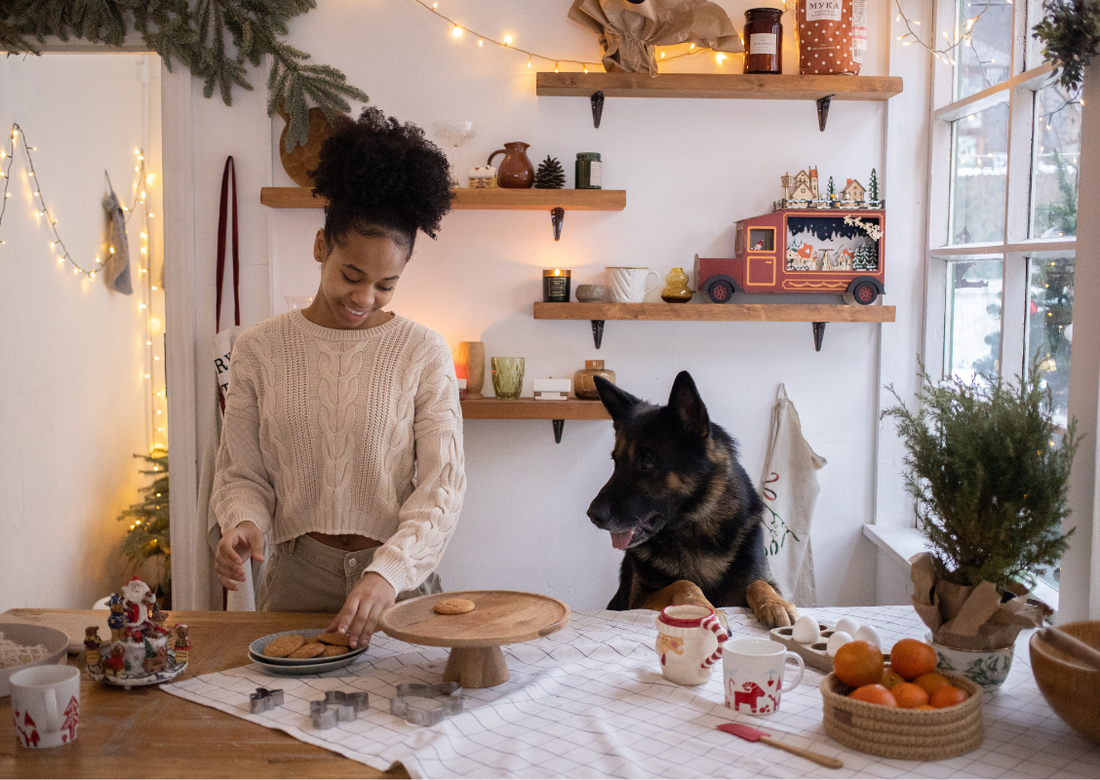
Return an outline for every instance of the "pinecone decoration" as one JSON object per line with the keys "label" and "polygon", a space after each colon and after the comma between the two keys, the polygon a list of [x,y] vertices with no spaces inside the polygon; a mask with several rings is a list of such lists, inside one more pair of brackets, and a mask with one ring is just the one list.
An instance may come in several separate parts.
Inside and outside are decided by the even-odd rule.
{"label": "pinecone decoration", "polygon": [[557,159],[548,156],[539,166],[534,179],[534,188],[549,189],[559,189],[564,188],[566,179],[562,165]]}

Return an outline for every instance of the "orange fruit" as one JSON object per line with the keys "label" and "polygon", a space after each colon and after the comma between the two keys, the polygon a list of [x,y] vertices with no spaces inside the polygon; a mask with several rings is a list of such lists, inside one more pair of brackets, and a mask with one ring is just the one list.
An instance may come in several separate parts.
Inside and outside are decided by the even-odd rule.
{"label": "orange fruit", "polygon": [[934,711],[936,708],[929,704],[923,704],[912,709],[917,710],[930,710]]}
{"label": "orange fruit", "polygon": [[892,668],[907,680],[913,680],[921,675],[935,671],[938,661],[936,652],[932,646],[916,639],[907,638],[899,641],[894,645],[890,652]]}
{"label": "orange fruit", "polygon": [[887,666],[882,673],[881,684],[888,689],[892,689],[896,685],[900,683],[905,682],[904,678],[891,668]]}
{"label": "orange fruit", "polygon": [[880,683],[883,674],[884,657],[880,649],[863,640],[854,640],[841,646],[833,659],[835,676],[842,682],[856,688],[867,685]]}
{"label": "orange fruit", "polygon": [[849,698],[851,698],[869,703],[892,707],[897,707],[897,702],[890,690],[879,684],[869,684],[857,688],[849,694]]}
{"label": "orange fruit", "polygon": [[914,684],[920,687],[930,696],[939,688],[950,684],[947,678],[940,674],[933,672],[923,674],[913,680]]}
{"label": "orange fruit", "polygon": [[935,708],[939,709],[953,706],[962,703],[968,698],[968,694],[964,691],[952,685],[948,684],[939,688],[931,695],[929,703]]}
{"label": "orange fruit", "polygon": [[894,686],[890,691],[900,708],[912,709],[929,703],[929,696],[923,689],[912,683],[908,682],[902,682]]}

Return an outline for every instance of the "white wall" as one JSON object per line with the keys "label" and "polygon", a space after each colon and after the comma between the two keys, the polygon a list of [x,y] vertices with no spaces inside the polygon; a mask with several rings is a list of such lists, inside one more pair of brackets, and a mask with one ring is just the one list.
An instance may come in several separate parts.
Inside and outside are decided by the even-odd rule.
{"label": "white wall", "polygon": [[[462,340],[484,340],[487,354],[527,357],[526,395],[535,376],[570,376],[586,359],[603,358],[626,390],[662,402],[678,370],[691,371],[715,419],[740,440],[743,462],[754,479],[761,473],[775,388],[782,382],[800,412],[804,434],[827,460],[812,533],[821,604],[870,604],[876,587],[873,548],[859,530],[874,519],[879,385],[915,373],[915,340],[921,322],[923,277],[918,243],[892,243],[891,234],[922,236],[923,204],[918,198],[926,146],[918,127],[890,154],[895,170],[886,170],[886,107],[881,103],[833,102],[826,132],[819,133],[813,102],[706,100],[608,99],[600,129],[593,128],[587,99],[537,97],[526,56],[450,35],[447,25],[413,3],[367,2],[323,5],[294,21],[288,42],[341,69],[386,112],[430,129],[433,121],[450,118],[476,121],[479,135],[460,150],[460,168],[479,164],[505,141],[527,140],[533,162],[555,155],[570,173],[576,151],[602,152],[606,188],[627,190],[627,208],[619,213],[567,212],[561,242],[553,242],[548,213],[457,211],[446,218],[438,241],[421,240],[394,299],[393,310],[440,331],[454,348]],[[828,325],[821,353],[815,353],[808,323],[607,323],[602,350],[594,350],[587,322],[534,321],[531,302],[539,299],[542,267],[572,267],[574,284],[599,280],[604,265],[645,265],[664,276],[673,265],[690,270],[693,255],[731,254],[734,221],[768,211],[779,192],[779,176],[816,164],[823,178],[866,180],[876,167],[888,202],[887,263],[899,262],[898,273],[888,270],[886,303],[897,306],[897,325]],[[474,421],[465,425],[468,490],[459,528],[440,568],[446,588],[513,588],[549,593],[580,609],[602,607],[614,592],[620,555],[584,515],[588,503],[610,473],[611,426],[605,422],[567,422],[562,444],[554,444],[548,421]],[[212,101],[194,100],[197,193],[208,205],[196,211],[196,257],[210,256],[216,222],[216,187],[225,153],[237,158],[248,259],[245,296],[247,321],[285,310],[284,295],[313,295],[318,277],[310,249],[321,211],[270,210],[258,205],[259,186],[292,184],[279,165],[277,145],[283,122],[262,117],[262,94],[239,94],[232,110]],[[599,60],[596,37],[565,17],[569,0],[523,5],[495,0],[450,0],[447,15],[488,36],[513,35],[517,45],[557,57]],[[871,45],[865,75],[886,75],[890,8],[881,0],[870,5]],[[212,266],[197,276],[200,328],[212,301]],[[714,71],[713,59],[704,56],[681,60],[668,70]],[[750,3],[721,2],[739,28]],[[798,69],[788,21],[785,71]],[[923,75],[927,62],[916,58],[902,64]],[[887,352],[892,375],[883,375],[879,352]],[[265,145],[256,144],[258,127],[266,131]],[[205,333],[196,346],[205,355]]]}
{"label": "white wall", "polygon": [[[138,500],[137,488],[148,483],[132,454],[148,452],[150,403],[145,374],[145,319],[138,307],[138,259],[130,261],[136,294],[128,296],[107,289],[102,275],[86,283],[48,247],[54,239],[45,218],[38,216],[22,141],[17,144],[9,198],[0,231],[0,264],[4,277],[3,303],[0,307],[0,542],[0,611],[15,607],[85,607],[117,586],[124,570],[117,550],[126,525],[116,520],[121,510]],[[81,265],[92,268],[104,236],[104,170],[108,171],[118,196],[129,205],[135,174],[135,147],[147,149],[145,92],[141,78],[145,55],[50,54],[43,57],[6,57],[0,60],[0,126],[6,151],[13,122],[18,122],[38,150],[32,153],[39,186],[68,250]],[[139,258],[140,240],[131,234],[131,257]]]}

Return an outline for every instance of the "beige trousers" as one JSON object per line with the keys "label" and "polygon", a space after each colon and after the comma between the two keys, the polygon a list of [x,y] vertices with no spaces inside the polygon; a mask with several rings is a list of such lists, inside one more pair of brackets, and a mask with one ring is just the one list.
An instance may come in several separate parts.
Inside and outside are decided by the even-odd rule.
{"label": "beige trousers", "polygon": [[[289,541],[276,545],[264,573],[257,595],[257,610],[262,611],[337,613],[342,608],[348,595],[372,561],[376,548],[352,552],[347,552],[322,544],[305,534]],[[442,592],[439,576],[433,572],[418,588],[397,593],[397,601],[424,595]]]}

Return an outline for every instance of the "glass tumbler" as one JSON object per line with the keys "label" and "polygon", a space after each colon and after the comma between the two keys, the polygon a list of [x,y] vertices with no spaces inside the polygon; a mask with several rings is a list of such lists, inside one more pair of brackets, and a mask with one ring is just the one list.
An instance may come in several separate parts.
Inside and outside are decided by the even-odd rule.
{"label": "glass tumbler", "polygon": [[518,399],[523,385],[525,362],[523,357],[493,357],[491,361],[492,369],[492,381],[496,397],[502,400]]}

